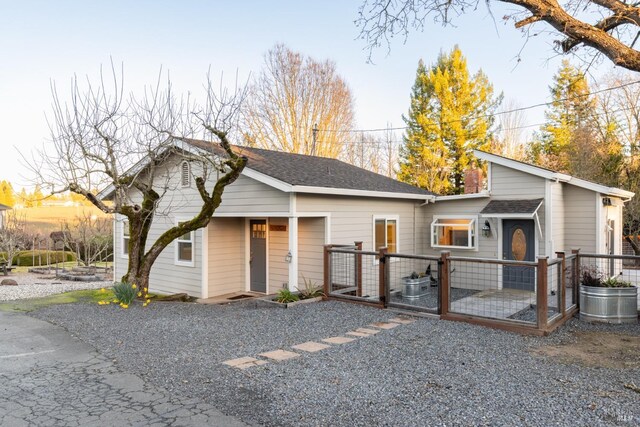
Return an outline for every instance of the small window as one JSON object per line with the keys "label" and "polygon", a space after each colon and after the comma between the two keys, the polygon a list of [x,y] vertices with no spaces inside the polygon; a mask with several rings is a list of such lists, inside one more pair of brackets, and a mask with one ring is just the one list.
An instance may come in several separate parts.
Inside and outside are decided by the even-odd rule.
{"label": "small window", "polygon": [[189,187],[191,179],[190,175],[190,165],[187,161],[183,161],[181,165],[181,183],[182,187]]}
{"label": "small window", "polygon": [[475,249],[477,240],[476,238],[477,232],[476,228],[477,224],[476,218],[466,218],[462,217],[454,218],[435,218],[431,225],[431,245],[434,247],[451,248],[466,249]]}
{"label": "small window", "polygon": [[398,249],[398,220],[395,218],[386,218],[376,217],[374,220],[374,250],[378,250],[383,247],[387,247],[389,253],[397,253]]}
{"label": "small window", "polygon": [[122,250],[121,252],[122,256],[127,257],[129,253],[129,245],[130,237],[129,222],[127,221],[123,221],[122,226],[122,237],[121,241],[122,245]]}
{"label": "small window", "polygon": [[[194,242],[194,232],[188,232],[176,239],[176,264],[183,265],[193,266],[194,260],[193,246]],[[179,225],[185,222],[179,222],[178,225]]]}

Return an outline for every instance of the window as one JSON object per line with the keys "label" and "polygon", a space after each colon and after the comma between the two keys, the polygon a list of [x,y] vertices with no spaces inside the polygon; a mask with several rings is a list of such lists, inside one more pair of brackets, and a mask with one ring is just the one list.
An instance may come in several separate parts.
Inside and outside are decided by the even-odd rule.
{"label": "window", "polygon": [[[180,265],[193,266],[194,264],[194,255],[193,250],[194,238],[195,232],[188,232],[181,236],[175,241],[176,247],[176,256],[175,260],[176,264]],[[183,221],[178,223],[178,225],[184,223]]]}
{"label": "window", "polygon": [[378,250],[383,247],[387,247],[390,253],[398,253],[398,217],[374,217],[374,250]]}
{"label": "window", "polygon": [[189,187],[190,185],[190,166],[188,162],[184,160],[181,164],[181,183],[182,187]]}
{"label": "window", "polygon": [[466,249],[477,249],[477,221],[476,217],[435,217],[431,225],[431,246],[436,247]]}
{"label": "window", "polygon": [[121,254],[123,257],[127,257],[129,253],[129,243],[130,237],[129,222],[127,221],[123,221],[122,224],[122,237],[121,241],[122,247]]}

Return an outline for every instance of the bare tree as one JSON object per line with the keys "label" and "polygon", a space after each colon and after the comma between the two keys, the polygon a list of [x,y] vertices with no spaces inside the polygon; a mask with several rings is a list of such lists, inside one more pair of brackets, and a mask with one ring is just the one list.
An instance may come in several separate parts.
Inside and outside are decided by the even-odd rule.
{"label": "bare tree", "polygon": [[63,221],[62,226],[62,231],[60,234],[63,239],[65,248],[75,253],[78,262],[88,266],[97,262],[108,258],[113,252],[113,222],[110,218],[98,217],[88,212],[83,212],[82,215],[76,216],[73,222]]}
{"label": "bare tree", "polygon": [[245,136],[247,143],[254,146],[294,153],[315,155],[336,158],[341,154],[343,143],[348,137],[347,131],[351,130],[354,122],[354,103],[350,89],[342,77],[338,75],[335,63],[329,60],[321,62],[292,51],[281,43],[267,52],[263,69],[254,81],[244,110]]}
{"label": "bare tree", "polygon": [[524,137],[525,121],[525,115],[515,100],[507,100],[503,106],[503,110],[498,112],[497,118],[499,127],[495,144],[493,144],[492,151],[497,154],[517,160],[525,160],[527,156],[527,145]]}
{"label": "bare tree", "polygon": [[26,229],[27,222],[24,214],[19,214],[14,210],[8,210],[5,214],[4,226],[0,230],[0,260],[6,262],[8,266],[11,266],[14,258],[18,252],[27,248],[30,242],[30,238]]}
{"label": "bare tree", "polygon": [[[550,0],[498,0],[499,2],[519,6],[523,10],[505,17],[514,21],[515,28],[525,28],[537,22],[545,22],[561,37],[555,42],[559,52],[567,53],[580,46],[588,47],[610,59],[616,65],[635,71],[640,71],[640,52],[634,47],[640,33],[640,8],[638,2],[623,0],[568,0],[561,2]],[[423,30],[429,20],[445,25],[450,24],[455,17],[473,10],[480,4],[479,0],[453,0],[449,1],[427,0],[363,0],[356,23],[360,29],[360,38],[366,41],[370,54],[372,49],[383,44],[390,45],[390,38],[399,35],[406,38],[411,30]]]}
{"label": "bare tree", "polygon": [[[221,200],[224,189],[238,178],[247,160],[234,152],[229,141],[229,132],[237,126],[237,112],[246,91],[238,86],[233,90],[215,90],[209,74],[205,86],[206,101],[200,106],[188,98],[175,98],[168,77],[165,85],[161,72],[156,85],[146,88],[141,95],[125,94],[122,73],[115,70],[112,64],[108,83],[101,69],[99,82],[93,85],[89,78],[83,87],[73,78],[68,101],[64,103],[52,83],[53,109],[50,125],[52,139],[29,163],[42,186],[53,194],[68,191],[82,195],[103,212],[125,218],[129,225],[128,270],[121,280],[136,284],[146,293],[152,266],[161,252],[178,237],[206,226]],[[190,219],[168,228],[154,241],[148,241],[150,228],[154,220],[179,207],[171,195],[179,168],[168,168],[167,164],[176,159],[188,159],[201,204],[195,215]],[[198,132],[211,139],[211,150],[189,151],[176,142],[176,138],[192,137]],[[104,202],[102,195],[108,195],[112,203]],[[95,189],[107,187],[101,196]],[[219,155],[211,154],[215,146]]]}
{"label": "bare tree", "polygon": [[357,133],[344,141],[344,146],[340,159],[348,163],[373,172],[394,178],[396,174],[395,168],[398,162],[398,146],[395,142],[393,133],[387,130],[383,135],[379,135],[365,132]]}

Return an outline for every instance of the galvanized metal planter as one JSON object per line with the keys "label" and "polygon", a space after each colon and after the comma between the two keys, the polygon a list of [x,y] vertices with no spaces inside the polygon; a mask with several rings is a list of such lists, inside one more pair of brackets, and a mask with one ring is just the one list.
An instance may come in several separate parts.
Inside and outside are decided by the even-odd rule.
{"label": "galvanized metal planter", "polygon": [[430,286],[430,279],[429,275],[424,277],[417,278],[405,277],[402,278],[403,286],[403,290],[402,297],[409,299],[415,299],[419,298],[425,294],[424,288]]}
{"label": "galvanized metal planter", "polygon": [[617,288],[595,287],[580,285],[580,319],[586,321],[612,323],[635,323],[638,319],[638,307],[637,298],[638,288],[634,287]]}

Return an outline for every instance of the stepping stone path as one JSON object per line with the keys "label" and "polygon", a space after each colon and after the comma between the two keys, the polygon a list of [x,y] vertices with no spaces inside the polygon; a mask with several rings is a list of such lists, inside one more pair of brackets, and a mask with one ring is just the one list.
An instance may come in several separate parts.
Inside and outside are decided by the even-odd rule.
{"label": "stepping stone path", "polygon": [[[399,326],[414,323],[415,319],[404,317],[397,317],[384,322],[377,322],[370,325],[366,328],[359,328],[354,331],[345,332],[345,336],[338,336],[321,339],[322,343],[311,341],[292,346],[292,349],[309,353],[314,353],[332,347],[327,344],[338,345],[346,344],[355,341],[359,338],[363,338],[375,335],[383,330],[388,330]],[[243,357],[222,362],[224,364],[234,368],[243,370],[251,367],[264,365],[268,363],[267,360],[263,360],[252,357]],[[300,353],[280,349],[259,354],[262,357],[274,361],[282,361],[292,359],[300,356]]]}

